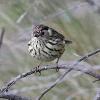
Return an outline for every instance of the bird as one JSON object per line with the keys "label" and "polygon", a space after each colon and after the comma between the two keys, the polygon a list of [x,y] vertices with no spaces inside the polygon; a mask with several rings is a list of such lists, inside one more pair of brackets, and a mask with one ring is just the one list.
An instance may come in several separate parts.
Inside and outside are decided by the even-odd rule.
{"label": "bird", "polygon": [[28,43],[28,51],[31,56],[36,59],[40,61],[41,62],[49,62],[54,60],[57,59],[56,63],[58,67],[59,58],[61,57],[65,50],[65,45],[67,44],[71,44],[72,42],[71,40],[65,39],[65,37],[60,33],[54,29],[50,27],[43,24],[38,24],[37,26],[36,24],[32,31],[32,36],[29,42]]}

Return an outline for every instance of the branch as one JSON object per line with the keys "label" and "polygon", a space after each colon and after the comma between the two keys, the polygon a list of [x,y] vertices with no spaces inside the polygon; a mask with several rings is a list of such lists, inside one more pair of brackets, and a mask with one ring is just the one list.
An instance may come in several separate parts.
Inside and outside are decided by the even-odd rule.
{"label": "branch", "polygon": [[2,98],[10,100],[32,100],[27,97],[18,96],[14,94],[6,93],[4,93],[0,95],[0,98]]}
{"label": "branch", "polygon": [[59,83],[60,83],[62,79],[67,75],[65,74],[67,74],[74,68],[70,68],[70,69],[66,71],[63,75],[58,78],[52,85],[41,94],[39,98],[37,98],[37,100],[41,100],[42,97],[49,91]]}
{"label": "branch", "polygon": [[[85,66],[83,63],[83,66],[80,62],[81,62],[96,54],[100,52],[100,49],[99,49],[95,51],[86,55],[86,56],[81,57],[81,58],[73,63],[71,61],[71,64],[66,63],[68,62],[59,63],[58,68],[60,69],[64,69],[67,71],[55,81],[54,84],[52,84],[49,88],[44,91],[38,99],[39,100],[50,90],[54,87],[59,83],[61,82],[61,81],[66,75],[67,74],[71,71],[73,70],[82,72],[96,78],[96,79],[100,80],[100,75],[95,73],[94,69],[90,68],[84,67]],[[16,84],[16,82],[22,79],[23,78],[33,74],[34,73],[46,70],[52,69],[56,69],[55,64],[47,66],[40,66],[40,67],[37,72],[37,67],[36,67],[29,71],[25,73],[23,73],[20,75],[19,75],[13,79],[3,87],[0,91],[0,97],[2,97],[3,93],[6,97],[5,93],[9,93],[9,91],[8,91],[12,86]],[[80,65],[78,64],[80,63]],[[15,100],[14,98],[13,100]]]}
{"label": "branch", "polygon": [[4,26],[1,30],[0,41],[0,49],[1,47],[3,42],[4,32],[5,34],[5,29]]}

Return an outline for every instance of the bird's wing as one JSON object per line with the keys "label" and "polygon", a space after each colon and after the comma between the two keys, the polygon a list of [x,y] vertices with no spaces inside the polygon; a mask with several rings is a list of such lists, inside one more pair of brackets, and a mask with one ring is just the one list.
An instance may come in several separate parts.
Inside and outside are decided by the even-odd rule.
{"label": "bird's wing", "polygon": [[55,33],[53,37],[55,37],[55,41],[58,42],[66,41],[65,42],[65,44],[71,44],[73,42],[71,40],[65,39],[65,37],[61,34],[55,30],[53,29],[52,28],[52,32]]}

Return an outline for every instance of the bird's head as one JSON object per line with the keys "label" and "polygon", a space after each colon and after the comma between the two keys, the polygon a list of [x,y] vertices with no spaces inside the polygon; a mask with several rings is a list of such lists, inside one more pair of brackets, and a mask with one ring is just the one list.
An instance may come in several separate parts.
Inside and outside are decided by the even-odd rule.
{"label": "bird's head", "polygon": [[33,36],[38,38],[47,39],[50,37],[52,37],[53,34],[51,29],[47,26],[40,24],[41,25],[36,25],[33,29]]}

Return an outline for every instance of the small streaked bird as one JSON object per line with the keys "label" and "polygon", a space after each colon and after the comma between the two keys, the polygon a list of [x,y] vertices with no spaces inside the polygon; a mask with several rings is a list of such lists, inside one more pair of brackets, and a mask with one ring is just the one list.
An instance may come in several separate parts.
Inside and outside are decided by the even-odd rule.
{"label": "small streaked bird", "polygon": [[66,40],[64,36],[52,28],[49,27],[42,24],[38,25],[37,25],[33,28],[31,40],[28,42],[28,50],[30,55],[34,58],[40,61],[41,62],[47,62],[52,61],[56,59],[57,59],[57,62],[56,63],[58,64],[59,59],[64,52],[65,50],[65,45],[68,44],[72,43],[72,41],[68,40]]}

